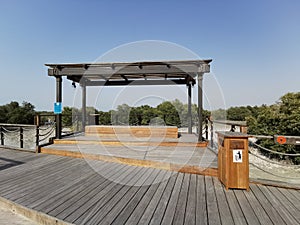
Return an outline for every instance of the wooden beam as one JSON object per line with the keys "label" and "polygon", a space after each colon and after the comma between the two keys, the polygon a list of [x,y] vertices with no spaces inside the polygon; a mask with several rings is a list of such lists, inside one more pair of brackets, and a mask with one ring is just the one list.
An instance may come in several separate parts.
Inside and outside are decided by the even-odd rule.
{"label": "wooden beam", "polygon": [[87,80],[86,82],[86,86],[121,86],[132,85],[136,86],[143,85],[186,85],[186,80],[184,79],[175,79],[173,80],[127,80],[129,81],[121,80],[117,80],[99,81],[91,81]]}
{"label": "wooden beam", "polygon": [[100,75],[104,76],[108,78],[113,75],[126,75],[130,74],[132,75],[137,74],[135,75],[152,74],[189,74],[192,76],[196,77],[197,73],[206,73],[210,72],[210,66],[207,64],[203,64],[195,65],[197,64],[177,65],[179,66],[173,65],[169,68],[165,65],[151,65],[143,66],[140,68],[136,66],[126,65],[128,66],[115,66],[115,67],[90,64],[88,67],[83,65],[82,67],[63,65],[59,65],[56,67],[48,69],[48,76],[78,76],[82,75],[87,76],[91,76],[91,77]]}

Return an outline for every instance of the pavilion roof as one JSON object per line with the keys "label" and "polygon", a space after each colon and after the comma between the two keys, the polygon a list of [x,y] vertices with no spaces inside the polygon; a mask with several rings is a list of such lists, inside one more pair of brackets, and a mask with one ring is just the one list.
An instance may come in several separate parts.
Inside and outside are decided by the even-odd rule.
{"label": "pavilion roof", "polygon": [[206,60],[192,60],[170,61],[153,61],[131,62],[114,62],[92,63],[78,63],[56,64],[44,64],[49,67],[48,69],[48,76],[65,76],[71,81],[80,83],[84,81],[86,86],[102,86],[125,85],[131,84],[134,85],[159,85],[182,84],[195,83],[195,76],[210,72],[210,65],[211,59]]}

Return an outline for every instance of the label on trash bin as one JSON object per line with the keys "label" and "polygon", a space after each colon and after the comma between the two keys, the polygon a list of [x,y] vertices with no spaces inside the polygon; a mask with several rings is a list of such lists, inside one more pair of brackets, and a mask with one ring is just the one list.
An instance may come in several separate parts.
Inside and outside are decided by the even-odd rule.
{"label": "label on trash bin", "polygon": [[237,150],[233,150],[233,162],[236,163],[242,163],[242,152],[244,152],[240,149],[235,149]]}

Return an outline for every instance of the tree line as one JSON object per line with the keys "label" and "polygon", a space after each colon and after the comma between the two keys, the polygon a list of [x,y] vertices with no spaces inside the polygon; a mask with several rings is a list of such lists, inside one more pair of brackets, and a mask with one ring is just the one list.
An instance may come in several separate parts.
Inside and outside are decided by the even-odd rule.
{"label": "tree line", "polygon": [[[271,136],[275,135],[296,136],[300,136],[300,92],[295,93],[288,93],[284,95],[274,104],[270,105],[254,106],[255,107],[250,106],[232,107],[227,110],[220,109],[212,113],[215,118],[213,119],[221,119],[247,121],[248,131],[249,134],[260,135],[267,135]],[[257,143],[269,149],[290,154],[300,153],[300,145],[282,145],[275,143],[273,139],[262,139],[257,141]],[[266,151],[261,150],[262,153],[271,158],[282,159],[288,159],[292,161],[296,164],[300,164],[300,157],[294,157],[281,156],[277,154],[273,154]]]}
{"label": "tree line", "polygon": [[[248,129],[248,134],[265,135],[273,135],[300,136],[300,92],[295,93],[288,93],[282,96],[275,104],[269,105],[231,107],[226,110],[222,109],[211,111],[204,110],[204,117],[213,117],[214,120],[224,120],[247,121]],[[106,112],[98,110],[93,107],[87,107],[87,115],[94,114],[99,114],[99,124],[104,125],[170,125],[180,127],[187,127],[188,123],[187,113],[188,111],[188,106],[177,100],[164,102],[154,107],[144,105],[136,107],[132,107],[126,104],[119,105],[117,109]],[[53,115],[53,112],[39,112],[35,110],[35,106],[28,102],[24,102],[21,104],[13,100],[11,103],[0,106],[0,123],[23,124],[34,124],[34,116],[37,114],[44,114]],[[80,109],[69,107],[64,107],[62,114],[62,122],[64,127],[69,127],[80,124],[82,114]],[[272,140],[268,139],[266,140],[258,140],[258,144],[274,150],[292,154],[300,152],[300,145],[281,145],[277,144]],[[195,127],[197,124],[197,105],[192,104],[192,116]],[[267,152],[261,152],[272,158],[286,159],[287,157],[269,153]],[[298,165],[300,162],[300,157],[294,157],[290,159]],[[46,122],[49,118],[45,117],[42,122]]]}
{"label": "tree line", "polygon": [[[187,104],[184,104],[177,99],[173,101],[166,101],[154,107],[147,105],[143,105],[136,107],[132,107],[126,104],[119,105],[116,110],[111,110],[107,112],[101,111],[93,107],[87,107],[86,111],[88,116],[90,115],[99,114],[99,119],[98,123],[101,125],[129,125],[133,126],[150,125],[162,125],[182,127],[188,127],[188,120],[187,116],[188,108]],[[68,126],[74,124],[74,121],[81,121],[82,114],[80,109],[68,107],[64,107],[62,114],[63,114],[63,125]],[[191,112],[194,123],[194,125],[197,125],[198,115],[198,109],[196,104],[193,104],[191,108]],[[208,116],[209,112],[204,109],[204,116]],[[89,119],[93,120],[93,116]]]}

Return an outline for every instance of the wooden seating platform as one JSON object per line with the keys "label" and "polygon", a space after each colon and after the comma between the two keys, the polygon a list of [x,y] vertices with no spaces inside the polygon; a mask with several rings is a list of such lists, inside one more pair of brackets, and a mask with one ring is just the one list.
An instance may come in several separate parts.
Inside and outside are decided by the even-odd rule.
{"label": "wooden seating platform", "polygon": [[48,146],[42,147],[40,151],[41,153],[80,158],[99,160],[109,162],[117,162],[123,164],[161,169],[180,172],[217,176],[217,156],[211,151],[205,148],[207,143],[200,143],[196,142],[196,135],[192,134],[182,134],[180,138],[168,138],[164,139],[156,138],[140,138],[132,140],[126,137],[118,138],[93,136],[81,135],[58,140],[54,140],[54,144]]}
{"label": "wooden seating platform", "polygon": [[154,137],[167,138],[178,138],[178,128],[175,126],[112,126],[96,125],[92,125],[90,126],[86,126],[85,129],[85,135],[88,136],[97,136],[105,138],[106,137],[110,138],[111,137],[125,136],[138,138],[143,137],[156,138]]}
{"label": "wooden seating platform", "polygon": [[249,192],[242,190],[226,190],[216,177],[206,176],[133,166],[116,163],[97,161],[43,154],[36,154],[10,150],[0,149],[0,203],[5,199],[10,202],[7,206],[14,211],[38,220],[39,224],[64,224],[63,222],[75,224],[184,224],[249,224],[253,225],[270,224],[284,224],[291,225],[300,224],[300,191],[298,190],[251,184]]}

